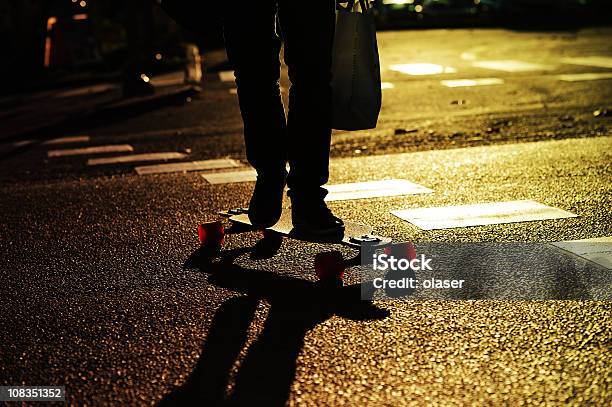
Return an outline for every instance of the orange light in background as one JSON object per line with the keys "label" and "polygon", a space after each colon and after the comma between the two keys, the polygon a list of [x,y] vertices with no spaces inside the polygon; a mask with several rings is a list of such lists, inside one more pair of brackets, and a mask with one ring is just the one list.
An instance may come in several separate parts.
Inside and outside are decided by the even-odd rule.
{"label": "orange light in background", "polygon": [[51,38],[47,36],[45,40],[45,49],[44,62],[44,66],[45,68],[49,68],[50,64],[51,44]]}
{"label": "orange light in background", "polygon": [[52,16],[47,19],[47,33],[45,41],[44,67],[47,68],[50,66],[50,62],[52,47],[52,41],[50,35],[51,30],[52,31],[53,27],[57,22],[57,17]]}
{"label": "orange light in background", "polygon": [[73,15],[73,20],[86,20],[88,17],[88,15],[83,13],[84,14],[77,14]]}
{"label": "orange light in background", "polygon": [[48,18],[47,23],[47,31],[51,31],[53,26],[53,25],[57,23],[57,18],[53,16],[52,16]]}

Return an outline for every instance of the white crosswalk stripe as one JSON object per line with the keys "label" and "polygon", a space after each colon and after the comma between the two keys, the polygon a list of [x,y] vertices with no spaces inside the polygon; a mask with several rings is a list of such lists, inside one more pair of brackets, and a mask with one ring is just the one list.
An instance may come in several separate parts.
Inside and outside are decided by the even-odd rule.
{"label": "white crosswalk stripe", "polygon": [[600,265],[608,269],[612,269],[612,237],[602,237],[598,238],[594,238],[559,242],[551,243],[555,246],[590,261]]}
{"label": "white crosswalk stripe", "polygon": [[543,71],[555,69],[555,66],[543,64],[533,63],[515,60],[491,60],[487,61],[476,61],[471,64],[475,67],[506,72],[520,72]]}
{"label": "white crosswalk stripe", "polygon": [[20,141],[14,142],[12,144],[13,147],[24,147],[32,144],[35,142],[32,140],[24,140]]}
{"label": "white crosswalk stripe", "polygon": [[[329,192],[325,199],[327,202],[336,201],[351,200],[399,196],[432,193],[433,190],[406,180],[398,179],[385,180],[326,185],[324,187]],[[202,174],[202,176],[209,184],[224,184],[246,182],[254,182],[257,178],[256,170],[250,169],[238,171]]]}
{"label": "white crosswalk stripe", "polygon": [[208,183],[213,184],[227,184],[231,183],[252,182],[256,181],[257,177],[257,173],[254,169],[245,170],[228,172],[211,173],[207,174],[202,174],[202,176]]}
{"label": "white crosswalk stripe", "polygon": [[530,200],[497,202],[480,204],[412,209],[390,211],[392,214],[403,220],[407,221],[424,230],[433,230],[510,223],[578,217],[575,214]]}
{"label": "white crosswalk stripe", "polygon": [[327,201],[336,201],[351,200],[373,198],[397,196],[429,193],[433,193],[433,190],[406,180],[400,179],[372,181],[342,184],[330,185],[324,186],[329,192],[325,199]]}
{"label": "white crosswalk stripe", "polygon": [[568,64],[587,66],[595,67],[608,68],[612,68],[612,57],[606,56],[588,56],[584,57],[573,57],[565,58],[561,60],[563,63]]}
{"label": "white crosswalk stripe", "polygon": [[187,158],[187,154],[176,152],[161,152],[159,153],[151,153],[135,154],[123,156],[107,157],[90,159],[86,162],[88,166],[92,166],[114,164],[137,163],[137,162],[154,161],[173,160]]}
{"label": "white crosswalk stripe", "polygon": [[69,149],[51,150],[47,152],[48,157],[61,157],[74,156],[96,154],[114,153],[125,152],[132,152],[134,148],[130,145],[124,144],[117,145],[108,145],[88,147]]}
{"label": "white crosswalk stripe", "polygon": [[62,137],[50,140],[44,142],[43,145],[53,145],[62,144],[81,143],[85,143],[90,141],[90,137],[88,136],[72,136],[68,137]]}
{"label": "white crosswalk stripe", "polygon": [[469,79],[447,80],[442,80],[441,83],[444,86],[453,88],[458,87],[465,87],[484,86],[497,85],[504,84],[504,80],[499,78],[481,78],[477,79]]}
{"label": "white crosswalk stripe", "polygon": [[158,174],[182,172],[194,171],[198,171],[239,167],[242,165],[238,161],[231,159],[215,159],[211,160],[197,161],[181,163],[161,164],[157,165],[141,166],[134,168],[138,175],[143,175]]}
{"label": "white crosswalk stripe", "polygon": [[448,66],[441,65],[428,63],[412,63],[408,64],[394,64],[389,66],[390,70],[408,75],[415,76],[433,75],[444,74],[450,74],[458,72],[455,68]]}
{"label": "white crosswalk stripe", "polygon": [[571,82],[587,81],[598,80],[612,79],[612,72],[608,73],[590,73],[572,74],[568,74],[558,75],[557,78],[562,81]]}
{"label": "white crosswalk stripe", "polygon": [[[44,146],[53,145],[70,144],[90,142],[90,136],[72,136],[70,137],[64,137],[48,140],[40,144]],[[21,147],[33,144],[36,142],[33,140],[24,140],[22,141],[14,142],[12,145],[15,147]]]}

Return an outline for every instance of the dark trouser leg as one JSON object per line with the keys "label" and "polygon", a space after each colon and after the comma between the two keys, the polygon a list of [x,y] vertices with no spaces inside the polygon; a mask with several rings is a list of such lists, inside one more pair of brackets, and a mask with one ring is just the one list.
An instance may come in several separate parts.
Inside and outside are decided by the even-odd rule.
{"label": "dark trouser leg", "polygon": [[276,0],[262,0],[261,1],[233,2],[231,8],[225,12],[224,30],[225,42],[229,60],[235,71],[240,107],[243,120],[247,159],[260,175],[268,173],[274,174],[284,170],[287,159],[286,121],[279,88],[280,70],[279,54],[281,43],[276,31]]}
{"label": "dark trouser leg", "polygon": [[316,0],[308,2],[300,2],[293,0],[279,0],[279,18],[285,44],[285,61],[288,66],[291,84],[288,118],[288,142],[290,169],[288,181],[292,194],[318,194],[321,186],[328,181],[329,154],[331,135],[331,60],[335,22],[335,0]]}

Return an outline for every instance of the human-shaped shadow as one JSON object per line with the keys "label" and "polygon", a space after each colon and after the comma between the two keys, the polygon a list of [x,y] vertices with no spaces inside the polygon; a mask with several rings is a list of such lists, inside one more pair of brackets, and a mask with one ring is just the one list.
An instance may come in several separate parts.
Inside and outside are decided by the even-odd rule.
{"label": "human-shaped shadow", "polygon": [[[377,307],[369,301],[361,301],[361,287],[357,284],[344,287],[335,287],[265,271],[243,268],[233,263],[236,258],[252,249],[237,249],[223,252],[219,261],[211,262],[201,250],[195,252],[185,264],[186,268],[195,268],[210,274],[209,283],[244,294],[227,300],[218,309],[213,319],[198,362],[184,385],[169,394],[160,402],[160,406],[198,405],[203,406],[253,405],[272,406],[286,405],[295,374],[297,358],[302,348],[307,332],[334,315],[353,320],[379,320],[388,317],[388,311]],[[231,371],[247,341],[249,327],[255,316],[256,309],[260,299],[270,304],[267,318],[257,338],[249,347],[239,367],[231,391],[227,392]]]}

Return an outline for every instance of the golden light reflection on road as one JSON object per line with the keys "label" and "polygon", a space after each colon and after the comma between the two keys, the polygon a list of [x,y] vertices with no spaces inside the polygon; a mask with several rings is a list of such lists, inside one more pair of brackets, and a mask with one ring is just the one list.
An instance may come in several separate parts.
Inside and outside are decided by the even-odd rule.
{"label": "golden light reflection on road", "polygon": [[412,63],[410,64],[394,64],[389,67],[393,71],[399,72],[404,74],[416,76],[427,75],[432,75],[448,73],[455,73],[458,71],[452,67],[435,64],[427,63]]}

